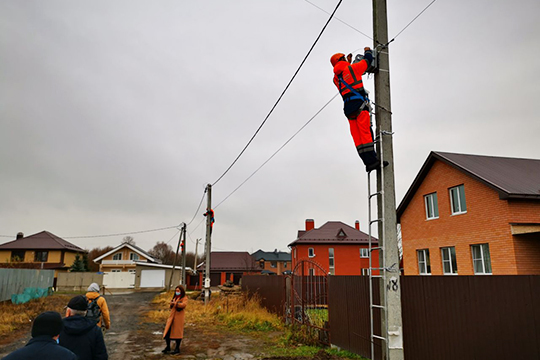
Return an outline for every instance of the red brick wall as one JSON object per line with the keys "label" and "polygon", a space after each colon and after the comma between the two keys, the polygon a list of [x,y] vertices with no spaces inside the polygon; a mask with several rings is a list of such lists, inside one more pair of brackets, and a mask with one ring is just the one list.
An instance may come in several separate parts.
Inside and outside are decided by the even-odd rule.
{"label": "red brick wall", "polygon": [[[360,247],[368,248],[368,245],[348,244],[335,244],[310,245],[302,244],[293,246],[292,254],[293,270],[297,262],[301,260],[309,259],[314,261],[323,267],[328,274],[329,270],[329,248],[334,248],[334,255],[335,275],[361,275],[361,269],[365,269],[369,268],[369,258],[360,258]],[[378,267],[379,262],[378,257],[378,251],[374,251],[372,267]],[[313,247],[315,256],[312,258],[308,258],[308,249]]]}
{"label": "red brick wall", "polygon": [[[488,243],[491,257],[492,274],[496,275],[533,274],[540,274],[540,256],[540,241],[527,242],[511,235],[510,222],[540,222],[540,202],[510,202],[499,199],[498,193],[482,183],[440,161],[436,161],[400,218],[403,243],[404,261],[404,275],[418,275],[417,249],[429,249],[432,275],[442,275],[441,247],[455,246],[458,271],[458,275],[474,275],[470,245]],[[467,209],[466,214],[451,215],[449,188],[464,184]],[[424,196],[437,191],[439,219],[426,220]]]}

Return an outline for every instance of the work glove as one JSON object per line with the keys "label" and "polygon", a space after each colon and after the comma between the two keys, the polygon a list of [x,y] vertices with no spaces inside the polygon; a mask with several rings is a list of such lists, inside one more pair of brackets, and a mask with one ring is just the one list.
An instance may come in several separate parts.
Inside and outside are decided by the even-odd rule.
{"label": "work glove", "polygon": [[347,59],[346,57],[348,63],[351,63],[353,55],[351,53],[347,55]]}

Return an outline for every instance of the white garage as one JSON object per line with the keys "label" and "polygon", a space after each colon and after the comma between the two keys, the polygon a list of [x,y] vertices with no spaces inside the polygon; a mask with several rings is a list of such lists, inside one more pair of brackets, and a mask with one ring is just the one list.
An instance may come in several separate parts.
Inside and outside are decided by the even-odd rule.
{"label": "white garage", "polygon": [[150,270],[141,270],[140,288],[154,288],[165,287],[165,269],[154,269]]}

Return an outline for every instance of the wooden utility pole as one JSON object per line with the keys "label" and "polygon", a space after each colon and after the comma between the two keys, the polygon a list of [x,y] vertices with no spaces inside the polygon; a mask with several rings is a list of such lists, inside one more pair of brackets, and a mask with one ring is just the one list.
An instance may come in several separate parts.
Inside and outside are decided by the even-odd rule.
{"label": "wooden utility pole", "polygon": [[[167,290],[170,290],[172,285],[173,276],[175,271],[176,264],[179,250],[182,239],[182,236],[183,232],[181,229],[180,233],[177,248],[174,260],[171,274]],[[185,223],[183,223],[183,229],[185,229]]]}
{"label": "wooden utility pole", "polygon": [[186,289],[186,231],[186,225],[184,222],[182,230],[183,235],[182,248],[182,264],[181,279],[181,283]]}
{"label": "wooden utility pole", "polygon": [[[377,171],[377,189],[380,194],[378,198],[378,213],[379,219],[385,218],[379,225],[379,238],[382,243],[384,251],[380,252],[385,261],[380,260],[380,264],[386,264],[386,283],[381,283],[381,303],[386,305],[386,309],[382,310],[381,323],[381,332],[387,340],[383,352],[383,359],[392,360],[399,360],[404,359],[401,303],[400,266],[397,238],[396,204],[395,197],[395,181],[393,151],[392,126],[390,92],[389,57],[388,47],[378,47],[378,66],[379,70],[375,75],[375,105],[377,123],[376,134],[380,136],[380,140],[377,144],[377,151],[383,160],[388,161],[389,165]],[[388,44],[387,10],[386,0],[373,0],[374,49],[380,44]]]}
{"label": "wooden utility pole", "polygon": [[206,227],[206,249],[205,272],[204,288],[205,298],[205,304],[208,304],[210,297],[210,272],[211,248],[211,242],[212,222],[211,209],[212,211],[211,202],[211,191],[212,185],[208,184],[206,189],[207,195]]}

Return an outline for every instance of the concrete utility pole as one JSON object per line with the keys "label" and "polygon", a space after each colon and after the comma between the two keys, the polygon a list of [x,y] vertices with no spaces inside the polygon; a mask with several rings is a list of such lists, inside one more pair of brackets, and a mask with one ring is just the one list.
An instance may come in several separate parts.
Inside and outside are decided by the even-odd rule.
{"label": "concrete utility pole", "polygon": [[181,279],[181,283],[184,287],[185,289],[186,285],[186,224],[184,223],[182,230],[183,235],[182,248],[182,266]]}
{"label": "concrete utility pole", "polygon": [[[180,231],[180,233],[177,248],[174,260],[171,274],[167,290],[169,290],[171,289],[173,277],[175,270],[178,254],[181,241],[182,241],[182,231]],[[185,223],[183,223],[183,230],[185,227]]]}
{"label": "concrete utility pole", "polygon": [[[386,305],[386,309],[382,311],[381,322],[381,332],[387,340],[383,352],[383,359],[392,360],[399,360],[404,359],[401,302],[401,297],[399,255],[397,239],[397,231],[393,151],[390,91],[389,60],[388,48],[379,48],[378,57],[379,70],[375,75],[375,105],[377,123],[376,134],[381,134],[381,140],[377,144],[377,152],[384,160],[389,162],[389,166],[377,171],[377,189],[382,195],[378,196],[378,218],[384,218],[383,223],[379,222],[379,238],[384,248],[381,255],[385,261],[380,260],[380,264],[385,263],[388,269],[386,275],[386,283],[381,283],[381,303]],[[387,11],[386,0],[373,0],[374,49],[379,44],[388,44]]]}
{"label": "concrete utility pole", "polygon": [[196,239],[196,246],[195,251],[194,264],[193,268],[194,272],[197,272],[197,264],[198,250],[198,246],[199,242],[203,239]]}
{"label": "concrete utility pole", "polygon": [[210,213],[212,209],[211,206],[211,191],[212,185],[208,184],[206,189],[207,195],[207,201],[206,224],[206,249],[205,272],[204,288],[205,296],[205,305],[209,303],[210,297],[210,274],[211,242],[212,221]]}

